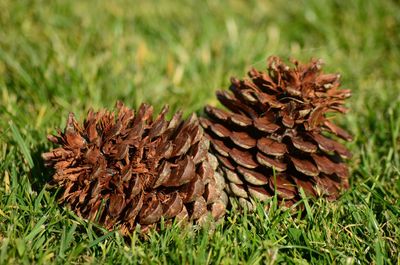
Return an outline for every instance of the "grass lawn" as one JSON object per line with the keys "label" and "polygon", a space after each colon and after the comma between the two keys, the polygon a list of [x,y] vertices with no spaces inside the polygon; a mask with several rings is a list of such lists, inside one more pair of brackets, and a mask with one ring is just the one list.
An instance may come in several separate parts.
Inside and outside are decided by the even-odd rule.
{"label": "grass lawn", "polygon": [[[174,264],[266,264],[278,263],[297,264],[400,264],[400,15],[400,5],[396,0],[301,1],[32,1],[0,0],[0,264],[64,263],[113,264],[129,263]],[[183,109],[186,115],[194,111],[201,113],[203,104],[216,104],[215,90],[228,87],[230,76],[242,78],[250,67],[264,69],[269,55],[292,57],[307,61],[312,57],[323,58],[326,71],[341,73],[343,87],[353,89],[353,96],[348,102],[349,114],[337,121],[354,134],[356,140],[348,145],[355,157],[350,161],[352,174],[351,187],[337,202],[315,201],[305,217],[272,206],[268,212],[259,207],[257,213],[238,215],[238,211],[231,211],[211,235],[207,229],[182,229],[175,227],[152,233],[145,242],[135,233],[129,241],[114,232],[108,232],[79,218],[66,208],[57,204],[55,194],[44,187],[50,172],[45,168],[39,154],[51,147],[45,136],[64,126],[68,112],[73,111],[81,121],[89,108],[113,107],[118,98],[132,108],[144,101],[153,104],[158,111],[167,102],[173,111]]]}

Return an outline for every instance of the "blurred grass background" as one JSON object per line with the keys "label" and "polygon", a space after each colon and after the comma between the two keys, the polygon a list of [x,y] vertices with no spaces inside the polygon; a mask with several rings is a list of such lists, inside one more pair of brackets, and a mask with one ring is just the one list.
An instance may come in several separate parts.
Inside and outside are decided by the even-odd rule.
{"label": "blurred grass background", "polygon": [[[0,0],[0,264],[63,263],[181,263],[188,264],[227,263],[265,263],[286,262],[290,264],[324,263],[351,264],[400,264],[400,157],[400,4],[395,0],[305,1],[123,1],[26,1]],[[40,159],[40,153],[50,148],[45,136],[57,127],[63,127],[68,112],[73,111],[82,120],[89,108],[112,108],[118,99],[135,108],[143,101],[153,104],[157,110],[168,102],[173,111],[183,109],[186,115],[193,111],[200,112],[204,104],[217,104],[214,94],[216,89],[227,88],[231,75],[242,79],[251,66],[264,70],[269,55],[278,55],[286,59],[294,57],[307,62],[311,57],[322,58],[326,64],[325,71],[342,73],[343,87],[353,89],[353,97],[347,102],[352,112],[338,121],[355,135],[355,141],[349,145],[355,156],[351,163],[353,172],[352,187],[337,203],[318,201],[312,206],[313,213],[305,218],[290,216],[288,212],[274,207],[268,212],[259,211],[253,215],[238,217],[233,211],[211,236],[205,230],[183,231],[177,228],[152,234],[148,241],[142,242],[135,234],[128,245],[117,233],[108,233],[82,221],[66,209],[57,205],[53,194],[44,189],[44,182],[49,176]]]}

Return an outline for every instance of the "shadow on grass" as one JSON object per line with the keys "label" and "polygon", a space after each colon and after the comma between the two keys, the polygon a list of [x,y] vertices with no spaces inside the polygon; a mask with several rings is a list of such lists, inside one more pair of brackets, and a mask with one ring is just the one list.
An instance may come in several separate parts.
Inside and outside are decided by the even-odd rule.
{"label": "shadow on grass", "polygon": [[31,184],[33,189],[38,192],[39,192],[51,181],[54,170],[45,166],[44,161],[41,156],[44,152],[48,151],[48,147],[44,144],[38,144],[34,150],[31,154],[33,162],[34,162],[34,166],[31,170],[29,176],[29,180]]}

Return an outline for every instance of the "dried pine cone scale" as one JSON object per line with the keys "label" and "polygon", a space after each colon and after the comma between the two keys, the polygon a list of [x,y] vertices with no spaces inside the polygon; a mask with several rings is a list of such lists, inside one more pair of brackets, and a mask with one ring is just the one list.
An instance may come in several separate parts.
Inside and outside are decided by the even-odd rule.
{"label": "dried pine cone scale", "polygon": [[250,197],[264,200],[276,193],[280,199],[284,199],[289,205],[300,199],[299,188],[303,188],[307,194],[314,196],[325,196],[331,199],[337,198],[341,190],[348,187],[348,168],[343,159],[348,159],[352,156],[346,147],[330,136],[332,135],[350,142],[352,138],[350,134],[333,123],[327,113],[337,112],[342,113],[347,112],[343,106],[344,100],[350,96],[350,91],[339,88],[339,75],[322,73],[320,61],[314,60],[304,65],[294,60],[294,68],[287,67],[278,57],[270,57],[268,73],[262,72],[252,69],[249,73],[250,78],[245,80],[231,79],[230,91],[217,91],[217,97],[227,110],[206,105],[205,110],[208,117],[200,120],[201,124],[205,130],[218,159],[220,171],[224,173],[227,182],[226,189],[230,194],[240,197],[246,205]]}
{"label": "dried pine cone scale", "polygon": [[97,112],[90,110],[82,126],[74,119],[74,114],[69,114],[64,132],[58,131],[57,135],[47,137],[51,142],[61,146],[42,155],[47,165],[54,168],[53,184],[64,191],[58,200],[67,204],[82,217],[99,222],[109,229],[117,227],[125,234],[132,232],[138,223],[144,228],[156,225],[162,217],[166,219],[176,218],[202,222],[210,214],[216,219],[224,215],[227,198],[223,191],[225,179],[216,172],[217,160],[209,151],[209,141],[205,136],[196,116],[192,115],[184,121],[179,111],[168,122],[165,118],[168,108],[163,108],[159,115],[153,120],[153,109],[150,105],[142,104],[136,113],[119,102],[116,113],[104,110]]}

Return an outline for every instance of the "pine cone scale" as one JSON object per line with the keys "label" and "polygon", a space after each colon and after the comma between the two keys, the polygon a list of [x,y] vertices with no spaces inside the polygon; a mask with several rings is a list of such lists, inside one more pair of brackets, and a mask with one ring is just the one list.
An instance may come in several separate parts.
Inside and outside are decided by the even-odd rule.
{"label": "pine cone scale", "polygon": [[252,148],[256,146],[257,141],[253,138],[247,133],[245,132],[241,132],[233,131],[230,137],[231,141],[236,145],[244,149],[248,149]]}
{"label": "pine cone scale", "polygon": [[306,159],[297,158],[293,156],[290,156],[290,159],[297,171],[302,173],[308,176],[318,176],[319,172],[320,173],[318,169],[310,160]]}
{"label": "pine cone scale", "polygon": [[264,187],[260,186],[256,186],[248,185],[248,192],[250,195],[252,197],[261,201],[264,201],[272,197],[272,194]]}
{"label": "pine cone scale", "polygon": [[257,152],[256,157],[257,161],[260,165],[265,166],[268,168],[274,169],[275,170],[279,172],[285,171],[287,168],[287,164],[280,159],[275,159],[267,156],[259,152]]}
{"label": "pine cone scale", "polygon": [[285,144],[281,143],[270,138],[266,138],[266,137],[257,140],[257,148],[262,152],[267,155],[276,156],[282,156],[288,152]]}
{"label": "pine cone scale", "polygon": [[317,150],[318,146],[315,144],[309,141],[304,140],[299,137],[291,137],[291,141],[294,147],[301,151],[305,152],[306,153],[315,153]]}
{"label": "pine cone scale", "polygon": [[237,170],[244,179],[244,180],[250,184],[257,186],[260,186],[268,184],[269,180],[269,178],[268,176],[267,178],[265,173],[261,173],[256,171],[247,169],[240,166],[239,167],[238,165]]}
{"label": "pine cone scale", "polygon": [[[224,169],[224,170],[226,178],[231,182],[235,184],[242,185],[243,183],[243,182],[237,173],[227,168]],[[233,170],[235,169],[234,167]]]}
{"label": "pine cone scale", "polygon": [[256,168],[258,165],[258,163],[253,159],[252,155],[238,148],[232,148],[230,151],[229,155],[232,159],[234,161],[239,165],[240,165],[247,168],[252,169]]}
{"label": "pine cone scale", "polygon": [[184,204],[182,198],[177,194],[179,193],[175,192],[171,195],[167,195],[168,197],[163,204],[163,216],[168,219],[171,218],[172,218],[179,214],[180,210],[181,211]]}

